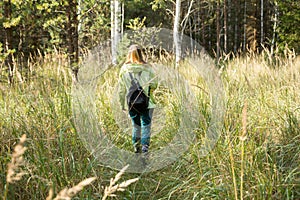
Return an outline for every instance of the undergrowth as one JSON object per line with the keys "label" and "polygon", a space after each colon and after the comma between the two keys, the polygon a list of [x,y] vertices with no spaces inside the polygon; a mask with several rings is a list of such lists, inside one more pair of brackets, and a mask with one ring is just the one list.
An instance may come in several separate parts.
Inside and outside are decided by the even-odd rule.
{"label": "undergrowth", "polygon": [[[117,199],[278,199],[300,199],[300,91],[300,59],[282,58],[279,66],[275,66],[263,55],[250,55],[243,57],[235,57],[219,70],[224,86],[227,104],[221,136],[216,146],[208,156],[200,157],[199,148],[210,118],[209,96],[202,79],[195,79],[192,73],[182,70],[185,78],[189,83],[200,87],[197,93],[197,110],[202,114],[195,140],[186,153],[174,163],[158,171],[138,175],[127,173],[123,174],[122,179],[127,180],[139,176],[139,180],[130,186],[122,193],[117,193]],[[63,56],[53,55],[38,63],[33,63],[22,84],[17,82],[12,86],[2,83],[0,90],[0,186],[0,196],[6,191],[6,199],[46,199],[51,187],[56,195],[65,187],[70,187],[89,177],[98,177],[91,187],[87,186],[76,195],[76,199],[101,199],[105,191],[104,186],[110,185],[110,178],[116,174],[115,170],[105,167],[95,159],[91,153],[86,150],[76,131],[72,113],[71,77]],[[122,132],[115,121],[109,97],[114,89],[119,68],[115,67],[98,79],[97,103],[99,122],[108,133],[114,133],[112,139],[118,147],[131,151],[130,134]],[[176,120],[179,114],[177,107],[180,102],[172,101],[168,89],[162,86],[155,92],[165,109],[156,134],[152,139],[152,150],[164,147],[173,136],[172,132],[181,124]],[[22,169],[25,173],[21,179],[9,185],[7,181],[7,167],[10,162],[14,147],[23,133],[27,135],[26,148]],[[189,66],[183,64],[182,68]]]}

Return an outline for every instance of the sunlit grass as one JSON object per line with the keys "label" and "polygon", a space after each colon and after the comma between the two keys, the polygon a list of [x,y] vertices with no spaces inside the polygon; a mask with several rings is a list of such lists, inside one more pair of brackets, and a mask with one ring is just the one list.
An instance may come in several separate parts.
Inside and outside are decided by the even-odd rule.
{"label": "sunlit grass", "polygon": [[[130,186],[124,193],[117,193],[119,199],[232,199],[238,198],[253,199],[300,199],[300,193],[300,89],[300,59],[284,58],[272,63],[266,52],[265,55],[252,55],[234,58],[219,70],[225,89],[227,104],[222,134],[214,150],[207,157],[201,157],[198,150],[211,116],[209,91],[205,82],[200,78],[195,77],[187,65],[182,66],[181,73],[189,83],[196,96],[197,109],[201,118],[194,143],[186,153],[173,164],[158,171],[140,175],[139,181]],[[53,55],[38,63],[32,63],[23,83],[17,83],[13,86],[2,84],[0,88],[0,172],[0,192],[5,190],[7,165],[10,161],[13,148],[21,135],[27,134],[26,151],[24,157],[26,164],[22,169],[26,174],[17,182],[9,186],[6,199],[46,199],[51,187],[56,195],[62,188],[74,185],[89,177],[99,177],[92,187],[87,187],[76,196],[80,199],[102,199],[105,187],[110,184],[110,179],[117,173],[113,170],[101,166],[85,148],[77,133],[72,114],[71,77],[64,55]],[[111,97],[114,93],[119,69],[116,67],[99,78],[97,84],[97,113],[104,128],[118,147],[131,151],[130,133],[124,134],[116,123],[111,105]],[[178,119],[180,102],[162,83],[156,93],[162,107],[165,108],[164,115],[157,134],[152,137],[153,149],[163,148],[173,137],[173,132],[180,125]],[[135,178],[136,174],[125,174],[124,180]],[[244,103],[247,102],[247,113],[243,114]],[[242,119],[246,116],[246,127]]]}

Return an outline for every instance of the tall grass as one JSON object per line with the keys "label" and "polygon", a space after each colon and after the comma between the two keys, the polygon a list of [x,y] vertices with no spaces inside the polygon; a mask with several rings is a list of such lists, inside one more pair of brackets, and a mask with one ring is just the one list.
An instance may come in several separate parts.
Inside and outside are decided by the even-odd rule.
{"label": "tall grass", "polygon": [[[227,99],[227,105],[222,134],[214,150],[207,157],[201,157],[199,150],[204,133],[207,128],[210,119],[209,94],[202,79],[196,80],[192,73],[182,72],[191,85],[195,84],[201,88],[197,93],[198,109],[202,116],[194,143],[186,153],[174,163],[158,171],[139,175],[139,180],[122,193],[118,193],[118,199],[300,199],[300,99],[300,59],[291,57],[281,58],[274,65],[267,53],[260,55],[251,55],[233,58],[220,69]],[[46,199],[50,188],[53,188],[53,193],[58,194],[61,188],[72,185],[92,176],[99,177],[92,187],[86,187],[77,195],[77,199],[99,199],[104,197],[105,185],[110,185],[110,178],[114,176],[115,171],[101,165],[85,148],[76,131],[76,127],[73,120],[71,101],[71,76],[64,56],[58,54],[49,56],[37,63],[30,63],[30,71],[23,75],[24,82],[9,86],[2,83],[0,90],[0,172],[0,194],[5,190],[7,165],[10,161],[12,150],[21,135],[27,134],[27,149],[24,156],[26,174],[15,184],[10,184],[6,199]],[[97,103],[99,115],[106,129],[118,132],[118,127],[112,116],[112,110],[108,102],[109,90],[116,81],[119,68],[117,67],[99,78],[99,87],[105,92],[100,95]],[[178,113],[176,107],[176,102],[164,102],[170,94],[161,91],[167,88],[161,88],[156,92],[167,96],[160,96],[164,106],[170,106],[169,113],[165,113],[170,123],[163,124],[164,129],[152,139],[154,150],[165,146],[172,137],[172,127],[176,127],[176,117]],[[130,135],[116,134],[113,139],[118,147],[131,150]],[[135,178],[136,174],[126,174],[122,175],[125,180]],[[247,101],[247,112],[243,111],[244,106]]]}

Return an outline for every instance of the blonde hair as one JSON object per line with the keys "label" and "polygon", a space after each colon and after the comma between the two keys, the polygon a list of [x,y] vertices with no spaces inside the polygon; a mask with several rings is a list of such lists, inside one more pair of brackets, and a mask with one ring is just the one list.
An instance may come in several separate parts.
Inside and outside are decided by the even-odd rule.
{"label": "blonde hair", "polygon": [[132,63],[137,64],[144,64],[146,63],[143,59],[141,48],[137,45],[131,45],[129,48],[129,53],[128,51],[127,57],[125,63],[128,64]]}

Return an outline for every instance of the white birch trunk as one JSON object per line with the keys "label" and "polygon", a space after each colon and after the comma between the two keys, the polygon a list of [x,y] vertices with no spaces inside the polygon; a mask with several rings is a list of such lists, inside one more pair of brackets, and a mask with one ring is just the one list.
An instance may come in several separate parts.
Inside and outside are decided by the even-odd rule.
{"label": "white birch trunk", "polygon": [[122,19],[121,6],[121,2],[120,4],[119,0],[115,0],[115,44],[116,48],[117,48],[121,38],[121,29]]}
{"label": "white birch trunk", "polygon": [[77,26],[78,35],[80,33],[82,24],[81,15],[81,0],[78,0],[77,17],[78,15],[78,28]]}
{"label": "white birch trunk", "polygon": [[260,37],[260,46],[262,46],[264,41],[264,0],[261,0],[261,29],[260,34],[261,32]]}
{"label": "white birch trunk", "polygon": [[117,50],[115,42],[115,0],[111,0],[110,2],[111,16],[111,50],[112,60],[111,60],[114,65],[117,63],[117,55],[116,50]]}
{"label": "white birch trunk", "polygon": [[118,1],[120,0],[112,0],[110,1],[111,5],[111,48],[112,60],[112,64],[116,65],[117,63],[118,44],[119,44],[121,37],[121,33],[122,29],[121,29],[123,21],[122,22],[121,3]]}
{"label": "white birch trunk", "polygon": [[176,66],[178,66],[178,64],[181,59],[181,40],[179,32],[180,19],[181,9],[181,0],[176,0],[175,18],[174,21],[173,35],[173,39],[175,50],[175,56]]}
{"label": "white birch trunk", "polygon": [[124,32],[124,28],[122,27],[124,27],[125,13],[124,6],[125,8],[124,3],[123,1],[122,3],[122,11],[121,16],[122,14],[121,20],[122,18],[121,25],[121,36],[122,36]]}
{"label": "white birch trunk", "polygon": [[217,0],[217,5],[216,16],[217,30],[216,37],[217,35],[216,41],[217,39],[216,44],[216,56],[219,64],[220,52],[220,0]]}
{"label": "white birch trunk", "polygon": [[273,34],[271,44],[271,55],[275,54],[274,53],[275,44],[276,36],[277,25],[278,19],[278,6],[277,1],[274,1],[274,11],[275,9],[274,13],[274,17],[273,21],[274,19],[273,30]]}
{"label": "white birch trunk", "polygon": [[190,51],[191,51],[190,53],[194,52],[193,51],[192,33],[191,30],[192,32],[191,27],[190,16],[192,9],[192,5],[193,7],[194,0],[191,0],[189,3],[189,7],[187,13],[181,23],[182,24],[183,24],[181,32],[180,40],[181,42],[184,34],[184,31],[187,25],[187,23],[189,23],[190,29],[190,43],[191,41],[190,45],[191,43]]}

